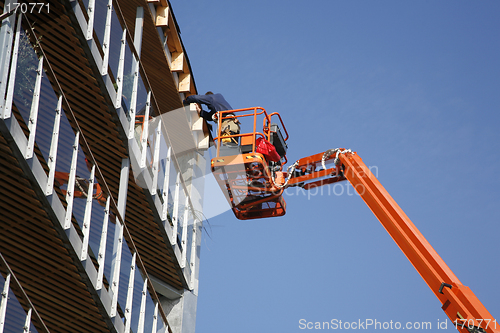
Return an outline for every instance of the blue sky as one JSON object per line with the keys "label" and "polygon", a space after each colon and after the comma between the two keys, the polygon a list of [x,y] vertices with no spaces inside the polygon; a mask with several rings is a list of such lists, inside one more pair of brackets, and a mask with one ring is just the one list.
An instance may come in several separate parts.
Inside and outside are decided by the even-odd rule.
{"label": "blue sky", "polygon": [[[289,161],[337,147],[351,148],[376,172],[380,181],[464,284],[472,289],[494,317],[500,318],[499,256],[500,206],[500,144],[500,1],[337,1],[327,0],[295,1],[171,1],[173,10],[179,24],[199,93],[209,90],[222,93],[234,108],[261,106],[272,112],[280,112],[290,133],[288,156]],[[204,235],[201,257],[200,289],[198,301],[197,332],[302,332],[300,319],[309,322],[375,320],[382,322],[431,322],[435,332],[438,323],[447,320],[439,302],[361,199],[345,184],[311,194],[290,191],[286,197],[287,213],[284,217],[240,222],[229,212],[210,219],[209,237]],[[454,331],[451,322],[447,322],[447,330]]]}

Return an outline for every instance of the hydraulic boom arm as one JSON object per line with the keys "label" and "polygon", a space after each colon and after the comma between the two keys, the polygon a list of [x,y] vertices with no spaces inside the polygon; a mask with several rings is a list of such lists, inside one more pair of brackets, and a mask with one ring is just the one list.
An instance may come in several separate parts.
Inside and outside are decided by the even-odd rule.
{"label": "hydraulic boom arm", "polygon": [[[283,191],[288,187],[298,186],[307,190],[313,188],[345,180],[349,181],[412,264],[442,304],[442,308],[460,332],[477,332],[500,333],[500,325],[486,309],[469,288],[464,286],[362,161],[356,153],[345,149],[333,149],[298,160],[284,171],[283,167],[287,161],[286,155],[288,134],[279,114],[275,113],[268,114],[264,108],[256,107],[244,109],[222,111],[218,113],[218,135],[214,139],[217,146],[216,156],[211,161],[212,172],[231,206],[236,218],[244,220],[280,216],[285,214],[286,204],[283,198]],[[253,119],[253,127],[250,131],[240,132],[240,127],[232,125],[235,130],[227,132],[229,121]],[[262,123],[262,129],[257,127],[259,119]],[[272,119],[279,120],[278,124],[273,123]],[[280,126],[286,136],[282,135]]]}
{"label": "hydraulic boom arm", "polygon": [[[333,183],[347,179],[352,185],[412,264],[442,304],[442,308],[460,332],[477,332],[500,333],[500,327],[498,323],[468,287],[464,286],[411,221],[355,152],[343,149],[335,149],[298,160],[292,167],[286,186],[300,186],[306,189]],[[325,165],[333,162],[333,166],[329,168]]]}

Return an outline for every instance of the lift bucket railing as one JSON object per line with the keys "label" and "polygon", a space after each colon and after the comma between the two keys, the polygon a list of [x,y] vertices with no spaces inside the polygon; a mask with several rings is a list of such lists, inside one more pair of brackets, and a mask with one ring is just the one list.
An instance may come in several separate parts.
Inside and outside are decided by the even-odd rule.
{"label": "lift bucket railing", "polygon": [[[247,152],[256,152],[256,141],[259,136],[270,142],[272,132],[270,124],[273,119],[277,118],[286,135],[285,140],[288,140],[288,134],[280,115],[276,112],[269,114],[267,112],[264,108],[258,107],[251,108],[248,108],[222,111],[218,112],[217,123],[217,135],[214,139],[217,149],[216,157],[220,157],[220,147],[223,139],[231,139],[243,146],[251,145],[251,149]],[[236,119],[241,125],[242,128],[239,134],[223,134],[222,124],[229,119]],[[262,119],[262,128],[257,128],[259,118]],[[252,119],[246,119],[254,117]]]}

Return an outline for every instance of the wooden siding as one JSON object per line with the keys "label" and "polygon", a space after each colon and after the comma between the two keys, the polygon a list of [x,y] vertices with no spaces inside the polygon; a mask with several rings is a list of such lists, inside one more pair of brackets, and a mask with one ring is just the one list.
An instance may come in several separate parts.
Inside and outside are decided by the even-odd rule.
{"label": "wooden siding", "polygon": [[[16,154],[11,148],[13,144],[0,134],[0,250],[20,281],[26,292],[51,332],[108,332],[114,329],[96,297],[90,289],[90,283],[69,243],[44,207],[44,198],[26,176]],[[117,202],[122,159],[127,157],[126,139],[113,106],[104,93],[103,82],[95,65],[91,59],[88,48],[70,6],[69,1],[62,2],[50,0],[50,13],[43,12],[25,16],[33,25],[23,27],[34,32],[39,41],[38,54],[42,51],[51,68],[44,68],[54,90],[65,92],[63,107],[74,132],[81,131],[81,145],[86,157],[96,162],[99,167],[96,176],[97,180]],[[129,182],[125,222],[135,245],[148,273],[178,289],[187,288],[182,271],[170,245],[161,229],[161,224],[153,212],[144,189],[136,185],[131,171]],[[156,26],[149,10],[145,7],[144,29],[141,62],[143,67],[142,76],[153,91],[157,110],[162,113],[181,107],[182,103],[175,81],[172,77]],[[115,3],[123,18],[122,25],[126,24],[129,28],[129,36],[133,36],[136,6],[147,6],[146,1],[118,0]],[[35,146],[35,153],[47,172],[47,167],[39,149]],[[27,132],[23,118],[13,109],[13,115]],[[61,191],[56,185],[55,189],[62,202],[66,205]],[[73,225],[81,236],[79,224],[73,218]]]}

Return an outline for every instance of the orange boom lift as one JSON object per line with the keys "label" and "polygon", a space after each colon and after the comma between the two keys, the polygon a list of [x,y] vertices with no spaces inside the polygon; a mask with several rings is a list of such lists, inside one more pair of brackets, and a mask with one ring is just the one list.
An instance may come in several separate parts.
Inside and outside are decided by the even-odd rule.
{"label": "orange boom lift", "polygon": [[[306,190],[341,181],[348,180],[409,260],[442,304],[442,308],[459,332],[477,332],[500,333],[500,325],[468,287],[464,286],[359,157],[356,152],[341,148],[334,149],[299,159],[285,170],[288,134],[279,113],[268,114],[264,108],[250,108],[218,112],[218,131],[214,141],[217,147],[217,153],[211,162],[212,172],[231,206],[236,217],[241,220],[281,216],[286,213],[286,203],[282,196],[284,189],[294,186],[300,186]],[[231,120],[237,123],[244,120],[248,127],[241,132],[229,133],[224,125]]]}

